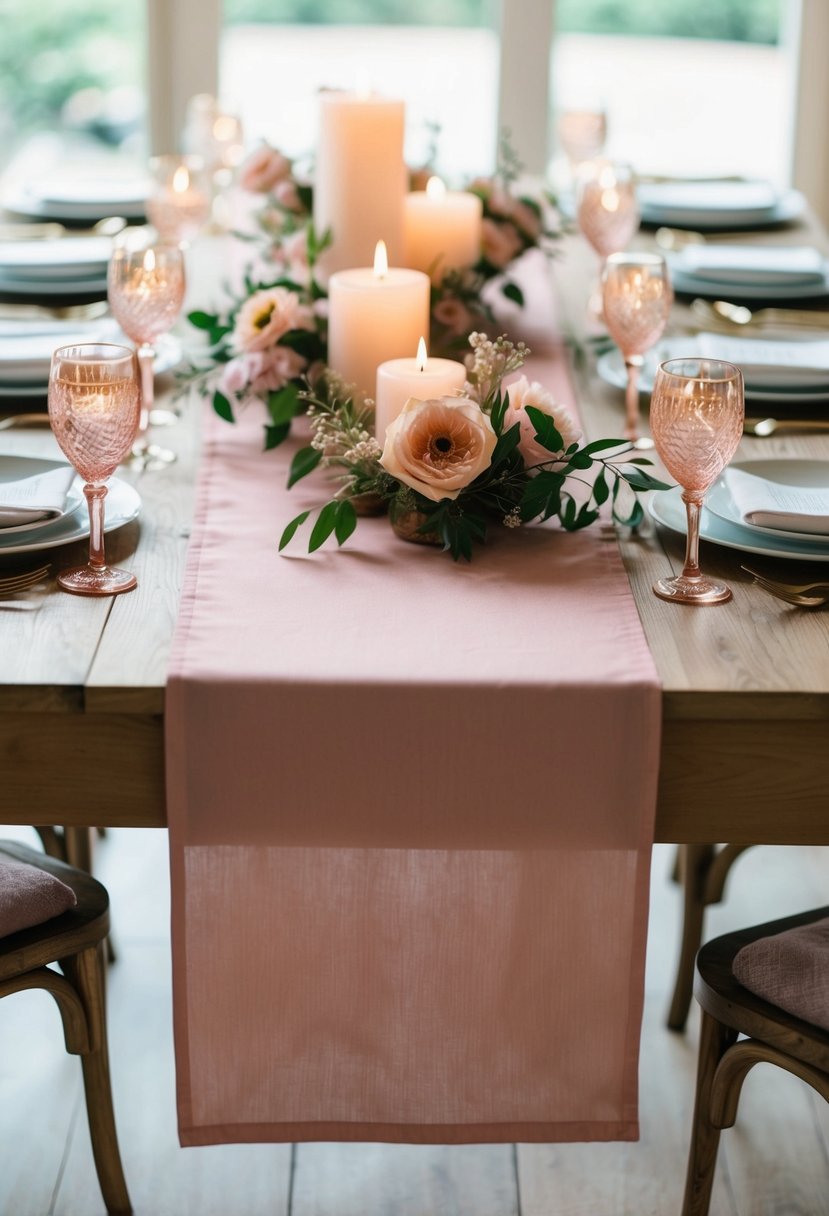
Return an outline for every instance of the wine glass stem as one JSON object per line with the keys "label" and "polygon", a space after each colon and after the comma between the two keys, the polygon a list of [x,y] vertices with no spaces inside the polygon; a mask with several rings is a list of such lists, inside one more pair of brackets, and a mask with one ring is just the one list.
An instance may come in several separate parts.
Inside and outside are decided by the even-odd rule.
{"label": "wine glass stem", "polygon": [[639,414],[639,378],[641,366],[641,361],[634,359],[626,359],[625,364],[627,371],[626,402],[626,415],[625,438],[634,441],[638,438]]}
{"label": "wine glass stem", "polygon": [[84,487],[84,493],[88,504],[90,523],[89,565],[94,569],[98,570],[106,567],[104,544],[104,502],[107,492],[107,486],[87,483]]}
{"label": "wine glass stem", "polygon": [[699,556],[699,535],[700,517],[703,501],[703,494],[683,492],[682,498],[686,506],[687,524],[687,533],[685,561],[682,573],[683,578],[696,578],[700,577]]}
{"label": "wine glass stem", "polygon": [[138,438],[145,438],[148,429],[150,412],[154,401],[154,349],[150,344],[144,343],[137,347],[137,354],[141,379],[141,405]]}

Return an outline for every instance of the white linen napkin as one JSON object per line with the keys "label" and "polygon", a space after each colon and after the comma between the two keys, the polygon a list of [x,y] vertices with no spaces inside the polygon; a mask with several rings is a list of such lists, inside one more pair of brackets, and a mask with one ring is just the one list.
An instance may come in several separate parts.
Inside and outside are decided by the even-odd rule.
{"label": "white linen napkin", "polygon": [[761,390],[818,390],[825,388],[829,396],[829,339],[794,341],[737,337],[708,333],[702,333],[696,336],[695,353],[702,357],[727,361],[735,364],[742,370],[746,387]]}
{"label": "white linen napkin", "polygon": [[68,494],[76,473],[72,466],[66,465],[18,481],[0,483],[0,530],[59,519],[66,511]]}
{"label": "white linen napkin", "polygon": [[745,523],[760,527],[829,537],[829,488],[816,488],[786,485],[763,478],[736,468],[728,468],[723,476],[733,500]]}
{"label": "white linen napkin", "polygon": [[755,286],[795,286],[821,283],[826,279],[827,263],[818,249],[808,246],[786,247],[768,247],[745,245],[706,245],[688,245],[671,261],[677,270],[704,281]]}

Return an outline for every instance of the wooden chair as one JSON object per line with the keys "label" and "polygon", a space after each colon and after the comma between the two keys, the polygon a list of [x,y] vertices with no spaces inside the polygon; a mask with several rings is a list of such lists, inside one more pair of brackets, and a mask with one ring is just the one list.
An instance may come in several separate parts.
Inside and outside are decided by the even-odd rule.
{"label": "wooden chair", "polygon": [[[36,926],[0,937],[0,998],[19,991],[41,988],[53,995],[61,1014],[67,1051],[81,1056],[89,1126],[94,1159],[102,1194],[109,1213],[126,1214],[132,1211],[121,1164],[112,1102],[106,1030],[104,945],[109,929],[109,900],[105,888],[89,875],[62,862],[16,843],[1,841],[0,854],[9,859],[31,865],[54,875],[75,892],[77,906]],[[61,967],[62,975],[47,965],[56,963]]]}
{"label": "wooden chair", "polygon": [[815,911],[725,935],[706,944],[699,953],[694,994],[702,1009],[702,1017],[695,1107],[682,1216],[707,1216],[721,1130],[734,1125],[742,1083],[750,1069],[759,1062],[770,1062],[806,1081],[829,1103],[829,1032],[793,1016],[747,991],[734,977],[731,967],[736,953],[750,942],[829,917],[829,906]]}

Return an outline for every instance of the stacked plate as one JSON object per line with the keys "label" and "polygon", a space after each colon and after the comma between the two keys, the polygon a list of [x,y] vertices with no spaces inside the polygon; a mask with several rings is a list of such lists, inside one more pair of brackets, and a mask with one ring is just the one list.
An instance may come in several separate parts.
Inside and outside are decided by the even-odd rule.
{"label": "stacked plate", "polygon": [[28,240],[3,242],[0,246],[0,294],[48,299],[56,296],[75,299],[106,294],[108,262],[112,251],[112,240],[107,237],[67,237],[53,240]]}
{"label": "stacked plate", "polygon": [[[652,392],[654,377],[659,363],[671,358],[702,357],[724,360],[736,364],[743,372],[747,405],[790,409],[807,404],[811,409],[825,404],[829,409],[829,339],[797,341],[776,341],[771,339],[732,337],[709,332],[688,336],[676,336],[663,340],[647,355],[640,379],[640,389],[647,393]],[[597,372],[606,382],[623,389],[628,381],[621,352],[613,350],[600,357],[597,364]]]}
{"label": "stacked plate", "polygon": [[[52,320],[7,320],[0,318],[0,399],[46,398],[52,352],[59,347],[78,343],[103,342],[131,345],[113,318],[109,316],[84,322]],[[166,335],[158,341],[155,369],[158,373],[172,369],[181,358],[181,347],[177,339]]]}
{"label": "stacked plate", "polygon": [[[702,538],[723,546],[755,554],[802,560],[829,562],[829,465],[822,461],[777,459],[746,462],[730,466],[708,493],[699,531]],[[681,498],[681,488],[654,494],[650,503],[651,515],[660,523],[683,534],[686,530],[685,508]]]}
{"label": "stacked plate", "polygon": [[768,182],[745,180],[732,181],[673,181],[640,185],[637,191],[643,223],[706,231],[761,229],[792,221],[802,214],[805,204],[803,196],[793,190],[780,191]]}
{"label": "stacked plate", "polygon": [[[20,456],[0,456],[0,559],[14,554],[47,549],[76,541],[89,535],[89,519],[80,482],[68,463]],[[109,483],[106,507],[105,530],[109,532],[135,519],[140,511],[140,498],[133,487],[113,477]]]}
{"label": "stacked plate", "polygon": [[693,244],[668,257],[673,285],[678,293],[728,300],[745,299],[780,303],[817,299],[829,295],[829,262],[817,249],[807,246],[766,246],[707,244]]}
{"label": "stacked plate", "polygon": [[55,220],[70,224],[91,224],[115,214],[133,220],[143,220],[145,203],[150,184],[144,179],[112,179],[92,178],[43,179],[37,182],[17,183],[8,186],[0,198],[0,202],[9,211],[35,219]]}

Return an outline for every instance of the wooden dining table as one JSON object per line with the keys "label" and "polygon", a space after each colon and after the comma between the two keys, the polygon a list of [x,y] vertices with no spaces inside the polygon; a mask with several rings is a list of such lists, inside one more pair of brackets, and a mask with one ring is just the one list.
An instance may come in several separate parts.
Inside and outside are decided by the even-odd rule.
{"label": "wooden dining table", "polygon": [[[64,567],[85,560],[85,541],[52,550],[48,585],[35,611],[0,610],[0,822],[42,825],[156,827],[166,824],[164,734],[166,665],[176,619],[198,471],[201,400],[193,393],[180,399],[181,420],[153,436],[176,453],[176,462],[157,469],[122,468],[118,475],[135,484],[143,501],[139,519],[106,536],[108,558],[135,571],[138,590],[112,599],[86,599],[59,592],[54,577]],[[654,580],[681,567],[685,540],[648,520],[637,532],[620,529],[618,539],[633,594],[663,688],[661,761],[655,835],[657,841],[829,844],[829,611],[790,607],[754,584],[741,562],[780,578],[827,578],[829,565],[746,555],[702,541],[703,568],[727,580],[734,592],[730,604],[704,608],[665,603],[651,592]],[[566,237],[553,269],[565,333],[572,346],[574,375],[584,427],[591,437],[620,433],[624,394],[597,378],[594,349],[585,332],[586,299],[597,268],[580,238]],[[829,461],[829,431],[744,439],[736,459],[798,457]],[[0,454],[59,455],[48,427],[11,425],[0,428]],[[766,241],[800,243],[817,239],[808,225],[762,236]],[[33,565],[36,555],[0,555],[0,571]],[[680,331],[690,318],[687,304],[678,303],[671,326]],[[172,381],[159,383],[159,393],[172,395]],[[199,246],[189,254],[198,274]],[[275,452],[262,455],[276,466],[281,456]],[[641,234],[642,247],[652,246],[652,236]],[[274,554],[281,524],[274,520]],[[473,560],[487,561],[484,549]]]}

